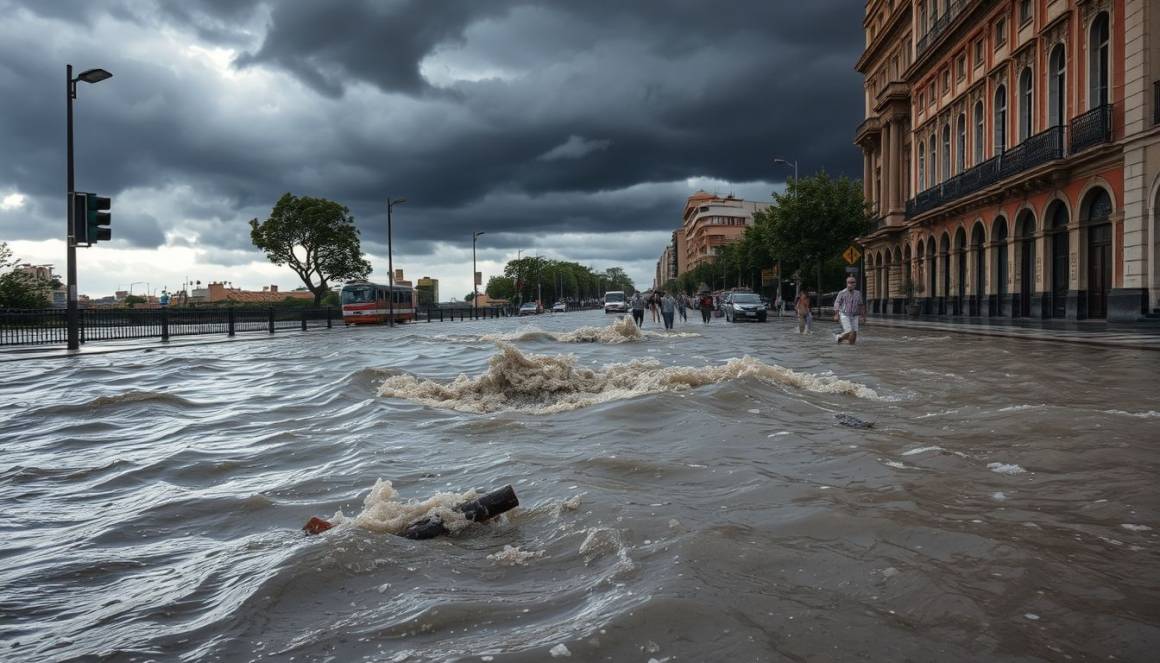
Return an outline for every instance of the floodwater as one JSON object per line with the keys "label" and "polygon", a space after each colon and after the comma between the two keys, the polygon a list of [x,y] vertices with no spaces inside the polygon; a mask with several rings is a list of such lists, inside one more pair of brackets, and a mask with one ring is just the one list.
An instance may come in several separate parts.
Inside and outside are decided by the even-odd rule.
{"label": "floodwater", "polygon": [[[746,325],[678,323],[676,335],[633,333],[599,311],[511,319],[336,330],[219,344],[5,363],[0,390],[0,659],[14,661],[94,660],[279,661],[966,661],[1153,660],[1160,641],[1160,420],[1156,353],[867,327],[858,347],[835,346],[828,321],[813,336],[799,337],[788,322]],[[511,483],[523,506],[505,517],[427,542],[386,534],[417,512]],[[315,514],[340,523],[320,536],[305,537],[299,528]],[[836,413],[874,423],[868,430],[839,425]]]}

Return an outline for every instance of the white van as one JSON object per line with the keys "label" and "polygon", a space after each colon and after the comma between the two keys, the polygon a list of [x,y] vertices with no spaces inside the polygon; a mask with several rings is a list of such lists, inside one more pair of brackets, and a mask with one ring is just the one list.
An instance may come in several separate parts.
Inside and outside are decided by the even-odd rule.
{"label": "white van", "polygon": [[606,313],[626,313],[628,309],[625,293],[622,291],[609,291],[605,293],[604,302],[604,309]]}

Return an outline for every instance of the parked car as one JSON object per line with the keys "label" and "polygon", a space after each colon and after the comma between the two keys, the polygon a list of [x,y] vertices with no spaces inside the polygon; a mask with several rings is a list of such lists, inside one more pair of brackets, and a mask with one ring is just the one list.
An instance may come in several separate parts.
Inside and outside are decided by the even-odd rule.
{"label": "parked car", "polygon": [[531,302],[526,302],[520,306],[518,313],[519,316],[530,315],[534,315],[542,313],[543,311],[538,302],[530,301]]}
{"label": "parked car", "polygon": [[563,302],[556,302],[552,308],[552,312],[567,312],[567,305]]}
{"label": "parked car", "polygon": [[738,322],[742,320],[751,320],[761,322],[767,321],[768,309],[757,294],[750,292],[732,292],[726,294],[722,306],[727,322]]}
{"label": "parked car", "polygon": [[606,313],[627,313],[628,307],[624,291],[609,291],[605,293],[604,304],[604,309]]}

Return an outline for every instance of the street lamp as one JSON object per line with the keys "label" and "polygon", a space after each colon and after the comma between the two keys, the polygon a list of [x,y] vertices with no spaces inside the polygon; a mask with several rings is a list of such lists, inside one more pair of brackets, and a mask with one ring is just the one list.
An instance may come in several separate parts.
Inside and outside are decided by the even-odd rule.
{"label": "street lamp", "polygon": [[482,231],[473,232],[473,272],[472,276],[473,288],[473,300],[472,302],[473,316],[476,312],[477,303],[478,297],[478,291],[477,289],[478,283],[476,267],[476,244],[478,237],[486,233]]}
{"label": "street lamp", "polygon": [[389,281],[389,326],[394,327],[394,300],[395,296],[393,278],[392,222],[392,211],[394,206],[405,203],[408,199],[404,198],[391,199],[389,196],[387,200],[388,220],[388,259]]}
{"label": "street lamp", "polygon": [[67,64],[66,69],[66,111],[67,177],[67,259],[67,308],[66,312],[67,326],[67,346],[69,350],[79,350],[79,334],[75,226],[78,220],[74,218],[75,171],[74,158],[73,106],[76,97],[76,85],[78,81],[94,84],[112,77],[110,72],[99,68],[86,70],[74,78],[72,64]]}
{"label": "street lamp", "polygon": [[[798,173],[798,164],[797,160],[791,161],[776,156],[773,160],[773,164],[778,165],[792,166],[794,171],[795,192],[795,196],[799,195],[797,187],[799,182]],[[818,267],[819,303],[820,307],[821,290],[820,275],[820,263]],[[780,266],[779,264],[778,275],[778,297],[781,293],[780,282]],[[797,287],[800,289],[800,282]],[[796,292],[795,299],[796,301]]]}

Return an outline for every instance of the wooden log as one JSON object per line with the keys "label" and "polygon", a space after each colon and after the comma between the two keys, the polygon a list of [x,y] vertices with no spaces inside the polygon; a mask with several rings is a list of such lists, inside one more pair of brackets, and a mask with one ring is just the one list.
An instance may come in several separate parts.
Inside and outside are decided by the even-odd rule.
{"label": "wooden log", "polygon": [[[466,519],[473,522],[483,522],[495,516],[506,512],[519,505],[518,499],[511,485],[507,486],[455,507],[456,511],[462,512]],[[448,532],[441,519],[437,517],[432,517],[413,523],[407,527],[401,535],[408,539],[421,540],[433,538]]]}
{"label": "wooden log", "polygon": [[869,429],[873,427],[873,422],[868,422],[847,414],[835,414],[834,417],[840,425],[857,429]]}

